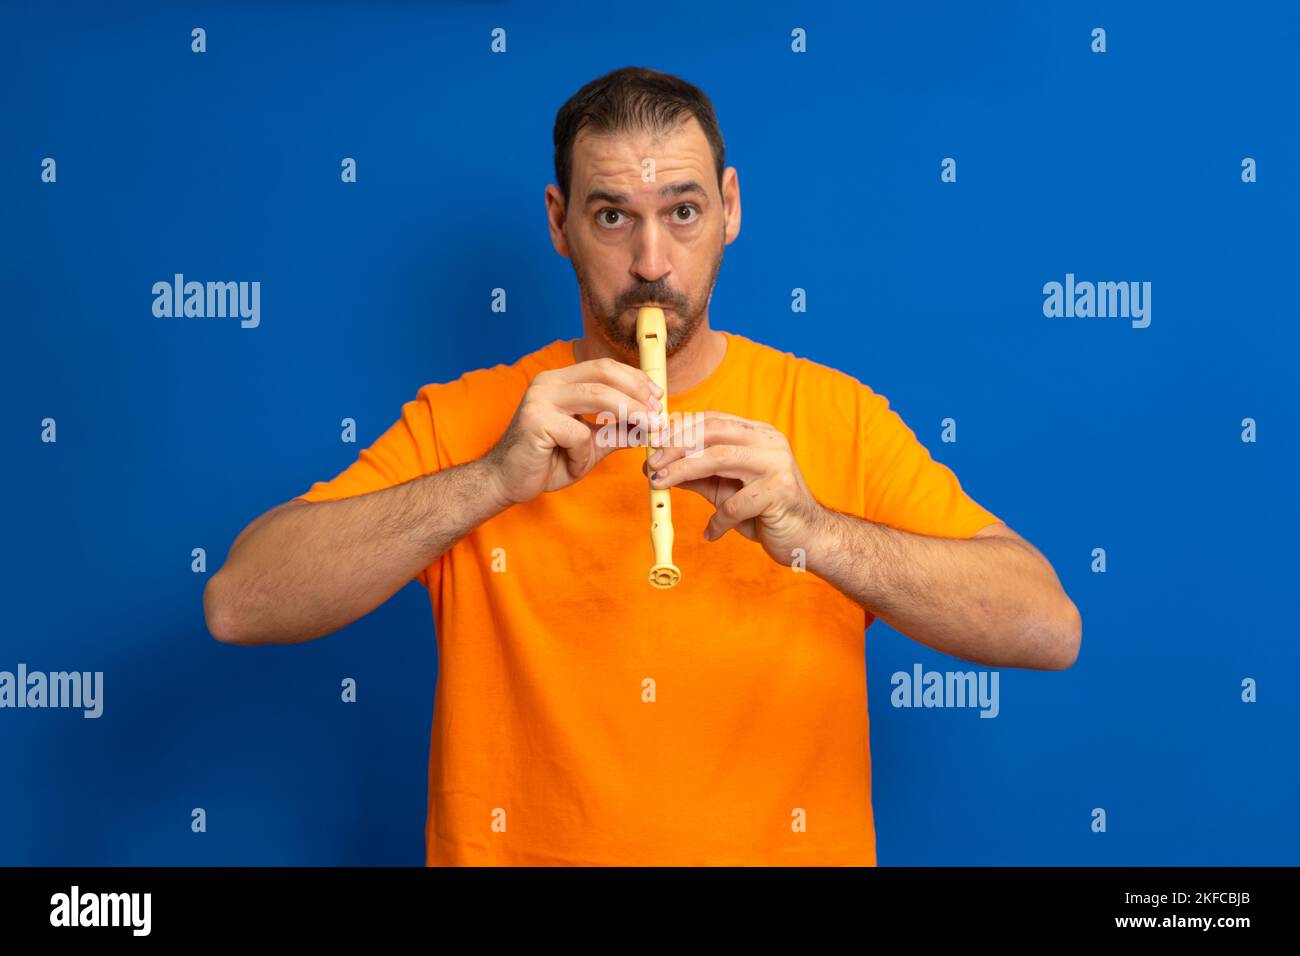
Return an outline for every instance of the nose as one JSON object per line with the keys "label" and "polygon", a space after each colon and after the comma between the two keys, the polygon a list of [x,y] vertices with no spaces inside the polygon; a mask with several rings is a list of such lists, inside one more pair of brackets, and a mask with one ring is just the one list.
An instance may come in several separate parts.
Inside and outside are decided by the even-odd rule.
{"label": "nose", "polygon": [[668,238],[663,234],[663,226],[655,221],[646,221],[638,231],[631,272],[644,282],[654,282],[665,278],[672,272],[667,255]]}

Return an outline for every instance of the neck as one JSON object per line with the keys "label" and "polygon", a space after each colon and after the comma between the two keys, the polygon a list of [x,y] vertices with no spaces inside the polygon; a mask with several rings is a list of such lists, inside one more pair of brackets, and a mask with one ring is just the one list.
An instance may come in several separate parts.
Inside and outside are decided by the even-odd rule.
{"label": "neck", "polygon": [[[667,376],[670,394],[678,393],[691,388],[709,376],[721,364],[727,348],[725,336],[710,327],[707,314],[688,341],[667,358]],[[639,354],[634,350],[628,354],[615,349],[593,325],[590,321],[584,318],[584,334],[573,345],[575,363],[608,357],[639,367]]]}

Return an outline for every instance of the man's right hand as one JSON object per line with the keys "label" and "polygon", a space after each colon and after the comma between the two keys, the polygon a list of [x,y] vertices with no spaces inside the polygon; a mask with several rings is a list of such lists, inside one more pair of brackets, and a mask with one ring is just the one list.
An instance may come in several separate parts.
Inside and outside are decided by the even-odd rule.
{"label": "man's right hand", "polygon": [[585,421],[581,415],[605,412],[615,417],[626,416],[628,426],[648,427],[650,414],[660,412],[662,391],[641,369],[606,357],[539,373],[533,378],[501,440],[482,458],[502,497],[511,504],[526,503],[544,492],[560,490],[585,477],[613,448],[621,446],[616,442],[596,441],[602,427]]}

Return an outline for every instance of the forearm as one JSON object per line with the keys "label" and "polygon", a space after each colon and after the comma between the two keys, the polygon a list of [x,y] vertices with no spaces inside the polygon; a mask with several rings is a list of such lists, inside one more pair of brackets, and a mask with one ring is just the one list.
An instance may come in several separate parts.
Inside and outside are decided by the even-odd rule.
{"label": "forearm", "polygon": [[808,568],[896,629],[923,644],[958,658],[990,666],[1060,669],[1070,666],[1077,655],[1081,628],[1077,609],[1065,594],[1050,564],[1033,547],[1006,538],[950,539],[914,534],[827,509],[816,547],[808,554]]}
{"label": "forearm", "polygon": [[506,507],[482,463],[475,461],[376,492],[330,502],[295,503],[275,509],[249,525],[233,543],[224,566],[209,582],[203,598],[210,631],[222,642],[242,644],[296,643],[324,636],[369,613],[401,588],[460,538]]}

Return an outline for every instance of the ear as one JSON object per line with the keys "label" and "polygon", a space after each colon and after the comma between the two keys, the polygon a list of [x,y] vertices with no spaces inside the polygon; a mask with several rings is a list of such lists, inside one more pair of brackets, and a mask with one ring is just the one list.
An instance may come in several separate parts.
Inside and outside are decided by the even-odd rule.
{"label": "ear", "polygon": [[567,208],[562,194],[558,187],[550,183],[545,189],[545,201],[547,212],[548,226],[552,243],[557,253],[566,258],[570,257],[570,250],[567,238],[566,225]]}
{"label": "ear", "polygon": [[722,182],[722,195],[725,221],[724,238],[726,245],[732,242],[739,236],[741,221],[741,205],[737,170],[733,167],[728,167],[724,170]]}

